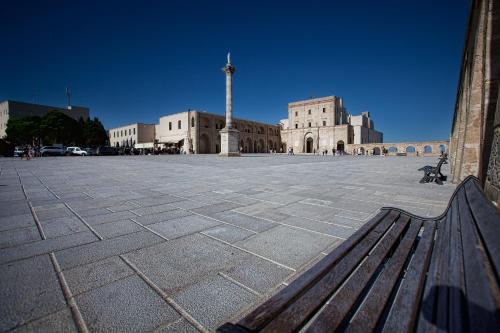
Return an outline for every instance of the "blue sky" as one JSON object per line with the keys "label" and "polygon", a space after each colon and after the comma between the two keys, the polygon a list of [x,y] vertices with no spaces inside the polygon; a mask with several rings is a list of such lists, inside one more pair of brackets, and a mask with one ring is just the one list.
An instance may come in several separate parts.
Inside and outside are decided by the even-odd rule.
{"label": "blue sky", "polygon": [[0,55],[0,100],[10,99],[61,106],[66,104],[65,87],[71,86],[73,103],[90,107],[92,116],[98,116],[107,128],[134,122],[155,123],[161,115],[183,111],[189,108],[223,114],[225,105],[225,80],[222,71],[227,51],[231,50],[233,62],[237,68],[233,82],[234,112],[236,117],[275,123],[287,116],[287,103],[307,98],[334,95],[343,97],[345,105],[352,114],[370,111],[377,128],[384,132],[386,142],[449,139],[469,6],[468,0],[442,1],[236,1],[23,1],[1,1],[0,8],[0,39],[3,45]]}

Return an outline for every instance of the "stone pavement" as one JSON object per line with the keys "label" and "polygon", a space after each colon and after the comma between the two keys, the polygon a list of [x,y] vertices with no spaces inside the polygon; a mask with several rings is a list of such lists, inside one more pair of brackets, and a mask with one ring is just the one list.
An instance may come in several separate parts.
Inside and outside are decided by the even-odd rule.
{"label": "stone pavement", "polygon": [[109,332],[181,332],[212,331],[224,322],[241,316],[288,283],[302,271],[323,257],[374,215],[381,206],[395,206],[423,216],[434,216],[442,213],[455,185],[418,184],[421,175],[416,169],[427,164],[436,165],[437,158],[246,155],[240,158],[222,158],[213,155],[179,156],[55,157],[25,161],[0,158],[0,332],[70,332],[74,331]]}

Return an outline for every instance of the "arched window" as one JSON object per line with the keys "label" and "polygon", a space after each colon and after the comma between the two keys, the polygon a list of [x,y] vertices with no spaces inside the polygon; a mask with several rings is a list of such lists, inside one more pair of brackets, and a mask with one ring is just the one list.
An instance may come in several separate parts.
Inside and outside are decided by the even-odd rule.
{"label": "arched window", "polygon": [[406,147],[406,152],[409,153],[415,153],[416,151],[415,147],[411,146],[407,146],[409,147]]}
{"label": "arched window", "polygon": [[195,120],[193,116],[191,119],[191,127],[195,127]]}
{"label": "arched window", "polygon": [[389,147],[388,150],[388,152],[393,153],[397,153],[398,151],[397,147],[391,146],[393,147]]}
{"label": "arched window", "polygon": [[441,153],[442,153],[446,152],[446,148],[445,145],[441,144],[439,147]]}
{"label": "arched window", "polygon": [[424,146],[424,153],[432,153],[432,147],[428,145]]}

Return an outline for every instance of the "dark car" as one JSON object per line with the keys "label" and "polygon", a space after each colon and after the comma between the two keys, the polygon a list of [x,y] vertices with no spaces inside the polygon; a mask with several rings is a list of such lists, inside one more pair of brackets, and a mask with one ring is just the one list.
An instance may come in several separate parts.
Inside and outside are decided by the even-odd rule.
{"label": "dark car", "polygon": [[97,148],[96,154],[100,156],[111,155],[118,155],[119,153],[119,152],[118,148],[107,146],[101,146]]}

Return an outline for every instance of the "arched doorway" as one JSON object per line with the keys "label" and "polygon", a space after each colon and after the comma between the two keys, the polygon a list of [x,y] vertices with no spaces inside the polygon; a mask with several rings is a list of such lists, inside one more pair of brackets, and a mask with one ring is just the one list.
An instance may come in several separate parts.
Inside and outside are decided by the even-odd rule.
{"label": "arched doorway", "polygon": [[266,148],[265,145],[265,143],[263,139],[260,139],[259,142],[259,151],[260,153],[264,153]]}
{"label": "arched doorway", "polygon": [[252,147],[253,147],[252,141],[251,138],[247,138],[246,143],[246,152],[248,153],[252,153],[253,151]]}
{"label": "arched doorway", "polygon": [[424,146],[424,153],[425,153],[427,154],[432,153],[432,147],[428,145]]}
{"label": "arched doorway", "polygon": [[220,154],[221,148],[221,137],[219,134],[217,137],[216,150],[217,155],[219,152]]}
{"label": "arched doorway", "polygon": [[257,143],[258,142],[254,141],[253,150],[254,153],[257,153],[258,151]]}
{"label": "arched doorway", "polygon": [[207,154],[211,153],[210,144],[210,140],[207,134],[203,134],[200,136],[199,149],[199,153],[202,154]]}
{"label": "arched doorway", "polygon": [[337,142],[337,146],[336,150],[342,152],[343,152],[345,148],[344,145],[344,141],[340,140]]}
{"label": "arched doorway", "polygon": [[306,140],[306,153],[313,153],[313,142],[314,144],[313,138],[309,137]]}
{"label": "arched doorway", "polygon": [[380,155],[381,153],[381,151],[379,147],[374,147],[373,150],[373,155]]}

